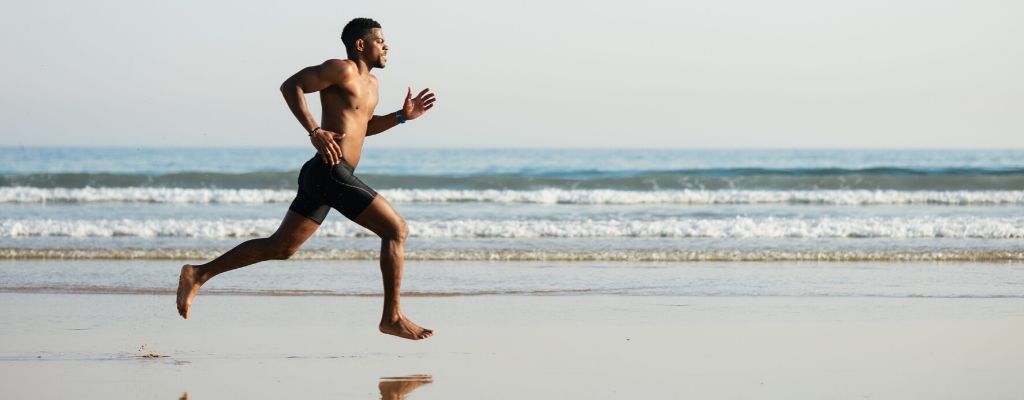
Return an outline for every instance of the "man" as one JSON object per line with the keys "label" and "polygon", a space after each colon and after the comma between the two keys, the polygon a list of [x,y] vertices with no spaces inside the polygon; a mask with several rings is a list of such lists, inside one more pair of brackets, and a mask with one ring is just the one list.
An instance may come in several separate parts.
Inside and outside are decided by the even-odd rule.
{"label": "man", "polygon": [[[179,314],[187,319],[193,298],[197,295],[201,285],[218,274],[266,260],[288,259],[318,228],[331,207],[336,209],[348,218],[375,233],[382,239],[380,261],[384,284],[384,307],[379,329],[383,333],[414,340],[430,337],[434,332],[416,325],[400,309],[400,288],[403,271],[404,245],[408,232],[406,223],[387,201],[354,175],[365,137],[378,134],[408,120],[416,119],[433,107],[436,96],[426,88],[414,97],[409,87],[402,110],[384,115],[372,115],[378,101],[378,79],[369,72],[374,68],[385,68],[388,48],[384,41],[379,23],[370,19],[356,18],[344,27],[341,38],[347,50],[347,60],[330,59],[318,66],[304,68],[283,83],[281,89],[288,106],[306,131],[318,154],[304,164],[299,175],[298,193],[277,231],[270,237],[250,240],[239,245],[207,264],[182,266],[176,300]],[[317,124],[306,107],[304,93],[320,92],[322,107],[322,125]]]}

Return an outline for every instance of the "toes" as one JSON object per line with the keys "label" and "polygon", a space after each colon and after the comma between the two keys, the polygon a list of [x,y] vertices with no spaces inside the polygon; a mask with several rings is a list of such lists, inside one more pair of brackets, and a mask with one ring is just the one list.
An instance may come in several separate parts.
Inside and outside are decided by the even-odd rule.
{"label": "toes", "polygon": [[379,330],[383,333],[411,340],[420,340],[433,336],[433,330],[423,328],[406,320],[396,324],[383,323],[379,326]]}
{"label": "toes", "polygon": [[188,319],[189,311],[188,304],[180,303],[179,303],[178,307],[178,311],[179,315],[186,319]]}

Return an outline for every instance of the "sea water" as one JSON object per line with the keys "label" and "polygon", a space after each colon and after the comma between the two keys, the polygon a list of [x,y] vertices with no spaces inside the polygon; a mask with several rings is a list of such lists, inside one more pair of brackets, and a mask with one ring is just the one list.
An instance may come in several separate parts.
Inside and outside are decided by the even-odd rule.
{"label": "sea water", "polygon": [[[356,174],[386,197],[409,223],[407,292],[414,295],[537,294],[602,294],[712,296],[833,296],[1020,297],[1024,293],[1024,151],[758,150],[377,149],[367,146]],[[179,265],[210,260],[242,241],[272,234],[295,194],[298,169],[315,152],[311,149],[0,148],[0,257],[13,261],[0,263],[0,291],[170,293]],[[334,211],[292,261],[266,263],[211,282],[204,290],[209,293],[296,295],[379,295],[378,238]]]}
{"label": "sea water", "polygon": [[[378,149],[367,147],[356,173],[389,200],[410,225],[409,253],[411,259],[458,260],[668,261],[733,260],[1024,260],[1024,151],[778,150],[458,149]],[[314,153],[312,149],[0,148],[0,251],[6,258],[204,258],[214,256],[245,239],[268,236],[276,229],[295,193],[298,167]],[[317,259],[373,259],[379,244],[372,234],[334,211],[297,257]]]}

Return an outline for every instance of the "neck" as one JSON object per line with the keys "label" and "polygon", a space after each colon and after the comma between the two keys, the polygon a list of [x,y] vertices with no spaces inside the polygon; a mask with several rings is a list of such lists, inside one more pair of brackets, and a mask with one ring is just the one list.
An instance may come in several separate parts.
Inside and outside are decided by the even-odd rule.
{"label": "neck", "polygon": [[368,75],[370,71],[373,67],[363,59],[359,56],[349,55],[347,60],[353,61],[357,66],[360,75],[364,76]]}

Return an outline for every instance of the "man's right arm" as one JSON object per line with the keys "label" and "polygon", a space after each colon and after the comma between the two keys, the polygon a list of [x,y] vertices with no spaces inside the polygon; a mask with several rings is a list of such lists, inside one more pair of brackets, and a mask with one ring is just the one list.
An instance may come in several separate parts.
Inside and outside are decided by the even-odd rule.
{"label": "man's right arm", "polygon": [[334,84],[342,84],[350,73],[349,69],[353,66],[343,60],[331,59],[320,65],[304,68],[284,81],[280,89],[290,110],[309,135],[312,144],[327,164],[334,165],[338,163],[342,157],[341,149],[335,139],[340,137],[344,134],[331,132],[321,129],[309,112],[303,94],[321,91]]}

